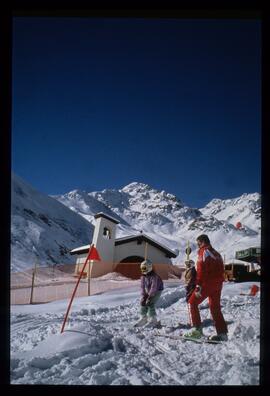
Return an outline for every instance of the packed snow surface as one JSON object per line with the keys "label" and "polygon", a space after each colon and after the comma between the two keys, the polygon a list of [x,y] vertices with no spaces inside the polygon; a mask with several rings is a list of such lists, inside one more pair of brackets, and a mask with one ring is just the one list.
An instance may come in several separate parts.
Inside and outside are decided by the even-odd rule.
{"label": "packed snow surface", "polygon": [[[131,282],[131,287],[108,291],[104,294],[80,298],[75,298],[65,331],[60,333],[69,300],[63,300],[46,304],[11,306],[11,384],[114,385],[259,385],[260,345],[260,291],[254,298],[240,293],[248,293],[253,283],[224,283],[221,302],[223,313],[229,329],[229,340],[225,343],[216,345],[202,344],[165,337],[164,335],[176,336],[189,330],[187,306],[185,299],[185,287],[181,281],[165,281],[165,287],[157,307],[157,313],[163,327],[159,330],[155,329],[134,329],[132,325],[139,317],[139,284]],[[209,312],[207,299],[200,306],[204,334],[208,335],[215,332]]]}

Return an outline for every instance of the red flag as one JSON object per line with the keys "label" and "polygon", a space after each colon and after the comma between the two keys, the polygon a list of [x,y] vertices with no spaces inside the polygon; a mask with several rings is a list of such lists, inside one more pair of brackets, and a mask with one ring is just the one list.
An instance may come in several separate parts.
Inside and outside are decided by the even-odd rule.
{"label": "red flag", "polygon": [[101,260],[101,259],[97,250],[94,246],[95,245],[92,245],[89,250],[88,256],[87,257],[87,261],[90,260],[102,261]]}
{"label": "red flag", "polygon": [[242,226],[241,222],[237,222],[235,226],[237,229],[240,229]]}
{"label": "red flag", "polygon": [[258,286],[254,284],[255,285],[251,285],[253,286],[251,287],[249,295],[251,296],[255,296],[259,290],[259,287]]}

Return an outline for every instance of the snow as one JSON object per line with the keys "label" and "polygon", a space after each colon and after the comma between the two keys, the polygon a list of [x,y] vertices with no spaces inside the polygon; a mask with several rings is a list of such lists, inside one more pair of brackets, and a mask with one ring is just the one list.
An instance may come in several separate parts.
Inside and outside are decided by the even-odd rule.
{"label": "snow", "polygon": [[[196,238],[199,234],[206,233],[215,248],[225,257],[227,262],[234,260],[236,251],[253,246],[260,246],[261,212],[261,197],[259,193],[244,194],[239,197],[231,199],[212,199],[205,207],[200,209],[188,207],[177,197],[172,194],[157,190],[146,184],[138,182],[133,182],[119,190],[107,189],[96,192],[89,192],[87,196],[106,206],[111,213],[120,221],[116,233],[117,238],[123,238],[130,235],[134,235],[141,231],[146,235],[172,251],[179,250],[179,255],[172,262],[179,265],[183,264],[185,257],[185,250],[188,239],[191,243],[192,253],[191,258],[195,259],[197,249]],[[75,206],[68,193],[56,198],[69,207]],[[239,221],[243,224],[243,230],[237,230],[235,224]],[[85,216],[85,211],[77,210],[78,214]],[[88,200],[84,195],[79,201],[86,200],[88,205]],[[93,213],[93,209],[89,209],[89,214]]]}
{"label": "snow", "polygon": [[199,210],[205,215],[215,215],[216,218],[220,220],[229,220],[230,223],[234,225],[239,222],[248,227],[256,231],[260,231],[260,222],[257,220],[260,219],[261,209],[261,198],[259,193],[248,194],[246,193],[241,196],[233,199],[219,200],[221,199],[214,199],[208,203],[205,207]]}
{"label": "snow", "polygon": [[[119,190],[109,189],[96,192],[84,192],[77,189],[63,195],[47,196],[37,191],[21,179],[12,173],[12,205],[11,228],[11,271],[17,271],[32,267],[37,260],[41,266],[69,263],[75,263],[76,257],[69,254],[71,250],[87,245],[91,242],[95,223],[95,213],[102,212],[119,221],[116,231],[116,238],[124,238],[142,232],[150,238],[173,251],[179,250],[178,256],[172,262],[178,265],[183,265],[185,258],[185,251],[188,239],[192,250],[191,258],[195,259],[197,247],[196,239],[199,234],[206,233],[209,237],[212,244],[222,255],[226,257],[226,262],[230,262],[234,259],[236,251],[254,246],[260,246],[261,238],[260,232],[261,226],[261,197],[259,193],[245,194],[233,199],[213,199],[205,207],[200,209],[188,207],[178,197],[164,191],[159,191],[144,183],[133,182]],[[235,224],[239,221],[243,224],[243,229],[237,231]],[[36,248],[35,254],[32,247]]]}
{"label": "snow", "polygon": [[[239,294],[248,293],[253,283],[224,283],[221,302],[223,313],[229,329],[229,339],[226,343],[217,345],[192,343],[156,335],[157,330],[153,329],[142,330],[133,328],[132,324],[139,318],[139,285],[137,281],[130,281],[130,287],[112,290],[103,294],[87,297],[75,298],[65,330],[61,335],[60,331],[69,300],[63,300],[46,304],[11,306],[11,384],[116,385],[259,385],[260,351],[260,292],[254,297]],[[165,335],[175,335],[188,330],[188,314],[185,299],[185,289],[182,281],[165,281],[165,287],[157,306],[157,314],[163,326],[158,332]],[[209,313],[207,299],[199,306],[206,336],[215,331]],[[182,330],[178,326],[179,320],[182,325]]]}
{"label": "snow", "polygon": [[[188,314],[183,282],[175,279],[165,281],[165,288],[157,306],[157,312],[163,326],[158,336],[155,330],[136,330],[131,326],[139,318],[139,280],[133,281],[115,272],[95,279],[96,286],[105,293],[75,299],[64,334],[59,334],[69,301],[65,299],[43,304],[11,306],[11,383],[16,384],[132,385],[258,385],[260,361],[260,292],[254,297],[239,294],[248,292],[253,283],[225,283],[222,295],[222,310],[229,329],[228,343],[216,345],[185,342],[164,336],[174,336],[188,329]],[[94,214],[102,212],[120,221],[117,227],[117,238],[126,238],[141,232],[173,251],[179,250],[179,255],[171,262],[181,266],[185,259],[185,250],[189,240],[192,251],[190,258],[196,261],[196,237],[203,232],[208,235],[214,248],[226,257],[226,262],[235,261],[235,251],[254,246],[260,246],[261,212],[261,197],[259,193],[245,194],[233,199],[213,199],[203,209],[189,208],[177,197],[164,191],[158,191],[143,183],[133,182],[119,190],[107,189],[97,192],[86,192],[74,190],[64,195],[50,197],[37,191],[12,173],[11,266],[11,271],[32,268],[36,261],[45,271],[38,270],[42,281],[46,282],[48,275],[46,266],[54,264],[74,263],[74,257],[69,254],[71,250],[90,243],[93,234]],[[210,317],[207,300],[200,305],[205,335],[211,334],[214,330]],[[55,267],[56,282],[67,284],[69,273],[64,279]],[[244,225],[240,231],[234,227],[239,220]]]}
{"label": "snow", "polygon": [[75,248],[79,245],[84,245],[92,239],[93,231],[93,226],[81,216],[56,200],[44,194],[40,193],[16,175],[12,173],[11,212],[11,271],[17,271],[32,267],[37,260],[40,265],[70,263],[74,263],[74,259],[69,253],[72,248]]}
{"label": "snow", "polygon": [[106,280],[113,281],[129,281],[132,279],[127,277],[126,277],[122,275],[119,273],[115,272],[111,272],[99,277],[95,278],[96,281],[102,281]]}

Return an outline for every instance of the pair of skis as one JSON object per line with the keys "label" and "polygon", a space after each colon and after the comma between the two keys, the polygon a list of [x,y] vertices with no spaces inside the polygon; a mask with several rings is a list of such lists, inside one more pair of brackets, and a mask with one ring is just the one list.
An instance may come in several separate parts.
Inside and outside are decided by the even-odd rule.
{"label": "pair of skis", "polygon": [[160,331],[161,328],[165,328],[162,326],[161,326],[154,328],[150,328],[138,327],[134,328],[136,333],[140,333],[142,330],[143,332],[146,330],[150,331],[152,330],[153,331],[152,335],[157,337],[161,337],[175,340],[186,341],[190,341],[203,344],[201,343],[219,344],[223,342],[224,341],[220,341],[212,340],[204,336],[200,338],[185,337],[184,334],[180,333],[181,334],[176,334],[164,333]]}
{"label": "pair of skis", "polygon": [[193,342],[200,343],[204,343],[219,344],[223,342],[224,341],[220,341],[212,340],[208,338],[204,337],[198,338],[186,337],[182,334],[177,335],[167,334],[163,334],[157,331],[155,334],[155,336],[168,338],[175,340],[191,341]]}

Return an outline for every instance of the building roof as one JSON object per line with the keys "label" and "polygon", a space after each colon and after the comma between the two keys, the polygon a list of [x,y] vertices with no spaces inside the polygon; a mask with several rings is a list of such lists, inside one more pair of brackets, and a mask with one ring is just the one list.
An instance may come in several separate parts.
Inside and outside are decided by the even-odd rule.
{"label": "building roof", "polygon": [[252,262],[256,263],[258,262],[260,263],[261,254],[261,250],[260,247],[250,247],[250,248],[238,251],[236,251],[235,256],[236,259],[241,260],[247,262]]}
{"label": "building roof", "polygon": [[81,246],[70,251],[71,256],[72,255],[79,254],[87,253],[89,251],[90,245],[91,244],[87,245]]}
{"label": "building roof", "polygon": [[111,220],[109,221],[116,223],[114,224],[119,224],[119,221],[112,217],[108,215],[103,213],[104,212],[100,212],[94,215],[95,220],[96,219],[100,217],[107,218],[105,219]]}
{"label": "building roof", "polygon": [[156,241],[142,233],[138,234],[140,235],[133,235],[121,238],[116,239],[115,242],[115,246],[131,242],[136,240],[140,242],[144,241],[157,248],[167,254],[169,258],[173,257],[173,258],[177,257],[177,256],[174,251],[173,251]]}
{"label": "building roof", "polygon": [[[115,246],[116,246],[134,241],[138,240],[136,241],[142,242],[144,241],[164,252],[170,258],[174,258],[177,256],[174,251],[173,251],[156,241],[149,237],[144,234],[141,233],[137,235],[133,235],[116,239],[115,242]],[[88,252],[90,247],[90,243],[89,245],[82,246],[74,249],[70,251],[71,256],[72,255],[79,254],[83,254]]]}

